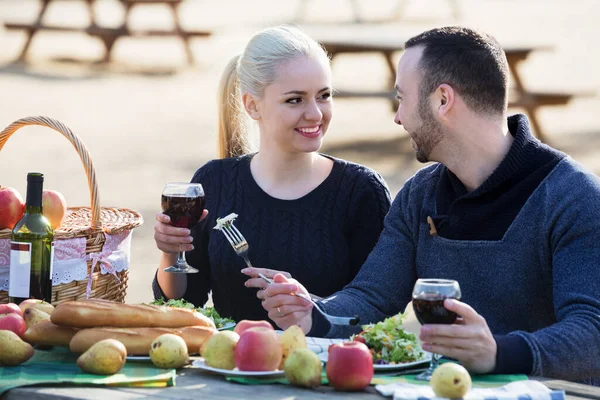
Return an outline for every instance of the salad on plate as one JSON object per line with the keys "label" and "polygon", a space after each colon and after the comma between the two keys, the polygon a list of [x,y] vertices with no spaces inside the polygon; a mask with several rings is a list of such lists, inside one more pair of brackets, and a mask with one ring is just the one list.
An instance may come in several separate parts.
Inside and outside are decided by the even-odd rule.
{"label": "salad on plate", "polygon": [[359,334],[351,336],[350,340],[359,341],[365,343],[370,350],[375,365],[393,365],[409,363],[420,361],[424,359],[425,355],[416,336],[412,333],[405,331],[402,327],[402,323],[405,315],[400,313],[374,324],[363,325],[362,330]]}

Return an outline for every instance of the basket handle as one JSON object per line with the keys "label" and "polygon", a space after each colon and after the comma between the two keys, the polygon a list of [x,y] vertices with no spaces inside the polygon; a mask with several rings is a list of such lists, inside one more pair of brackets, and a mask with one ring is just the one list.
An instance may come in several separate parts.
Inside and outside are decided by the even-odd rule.
{"label": "basket handle", "polygon": [[83,142],[64,124],[51,118],[39,116],[37,117],[28,117],[17,120],[0,132],[0,152],[8,139],[20,128],[31,125],[48,127],[63,134],[71,143],[75,148],[83,164],[87,178],[90,196],[92,216],[91,221],[91,229],[102,228],[102,223],[100,219],[100,206],[97,182],[95,172],[91,158],[87,149]]}

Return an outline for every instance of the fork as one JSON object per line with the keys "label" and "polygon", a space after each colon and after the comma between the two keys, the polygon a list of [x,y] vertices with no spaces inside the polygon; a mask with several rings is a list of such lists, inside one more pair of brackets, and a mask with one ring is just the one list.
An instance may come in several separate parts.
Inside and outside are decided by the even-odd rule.
{"label": "fork", "polygon": [[[231,222],[222,226],[221,230],[232,247],[238,256],[242,257],[248,267],[253,267],[248,257],[248,252],[249,246],[247,241],[238,229]],[[293,293],[293,295],[304,299],[310,302],[323,316],[326,319],[332,324],[337,325],[349,325],[354,326],[358,324],[359,320],[359,316],[351,317],[341,317],[329,315],[320,308],[311,298],[299,293]],[[261,273],[258,275],[269,284],[274,282]]]}
{"label": "fork", "polygon": [[[354,326],[359,323],[359,316],[349,317],[345,317],[333,316],[327,313],[320,308],[316,302],[311,299],[311,298],[299,293],[293,293],[291,294],[310,302],[324,318],[334,325],[349,325]],[[258,273],[259,277],[269,284],[273,283],[273,280],[267,277],[261,273]]]}
{"label": "fork", "polygon": [[247,266],[252,268],[253,267],[248,257],[248,252],[249,246],[246,240],[239,230],[233,225],[233,221],[222,226],[221,230],[230,244],[233,248],[237,255],[243,258]]}

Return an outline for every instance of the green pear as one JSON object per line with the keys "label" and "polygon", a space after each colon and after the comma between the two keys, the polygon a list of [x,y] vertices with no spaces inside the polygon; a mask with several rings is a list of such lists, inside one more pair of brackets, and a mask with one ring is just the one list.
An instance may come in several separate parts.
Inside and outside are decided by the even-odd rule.
{"label": "green pear", "polygon": [[204,359],[206,364],[211,367],[216,368],[231,370],[236,367],[235,360],[235,347],[239,339],[239,335],[233,331],[219,331],[209,338],[204,344],[201,349],[201,355]]}
{"label": "green pear", "polygon": [[42,300],[36,299],[26,299],[19,304],[20,309],[23,313],[29,308],[35,308],[48,314],[51,315],[54,309],[54,307],[52,304]]}
{"label": "green pear", "polygon": [[313,388],[318,386],[321,384],[322,364],[318,356],[310,350],[306,348],[298,348],[288,355],[284,364],[284,374],[291,384],[298,386]]}
{"label": "green pear", "polygon": [[282,346],[282,352],[283,356],[280,364],[279,369],[283,369],[286,358],[295,350],[301,348],[307,348],[307,344],[305,335],[301,328],[296,325],[292,325],[285,330],[279,337],[279,340]]}
{"label": "green pear", "polygon": [[30,307],[25,309],[23,316],[26,322],[28,329],[39,322],[46,320],[50,320],[50,314],[33,307]]}
{"label": "green pear", "polygon": [[458,399],[462,398],[467,394],[471,387],[472,381],[470,374],[463,366],[455,363],[447,362],[437,367],[432,374],[430,381],[430,385],[437,397],[442,397],[452,399]]}
{"label": "green pear", "polygon": [[94,344],[77,359],[77,364],[84,372],[101,375],[111,375],[117,373],[124,365],[126,361],[127,351],[124,345],[116,339],[104,339]]}
{"label": "green pear", "polygon": [[7,330],[0,330],[0,366],[16,366],[30,359],[34,353],[33,347],[28,343],[23,341],[18,335],[11,331]]}
{"label": "green pear", "polygon": [[180,368],[189,363],[189,357],[187,345],[184,340],[180,336],[173,334],[164,334],[153,340],[149,353],[151,360],[156,367],[168,369],[169,368]]}

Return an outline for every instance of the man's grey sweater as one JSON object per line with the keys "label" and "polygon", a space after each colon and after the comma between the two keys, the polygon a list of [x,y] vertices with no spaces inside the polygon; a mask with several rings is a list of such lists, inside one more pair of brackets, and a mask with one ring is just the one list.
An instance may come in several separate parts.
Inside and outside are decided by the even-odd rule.
{"label": "man's grey sweater", "polygon": [[[427,217],[437,215],[438,185],[447,170],[441,163],[428,166],[409,179],[394,200],[378,243],[355,279],[341,291],[322,301],[325,309],[333,315],[359,315],[362,323],[376,322],[401,311],[411,299],[412,288],[417,278],[444,278],[457,280],[461,284],[462,300],[484,317],[496,338],[502,337],[523,343],[526,351],[522,359],[531,364],[529,374],[570,380],[600,385],[600,218],[600,180],[564,154],[538,184],[512,219],[501,236],[494,239],[473,239],[463,240],[431,235]],[[313,311],[313,325],[309,336],[346,337],[353,332],[351,328],[330,325]],[[526,119],[522,115],[517,121],[515,142],[526,140],[544,151],[544,146],[531,136]],[[519,360],[519,354],[500,354],[502,349],[499,342],[499,356]],[[501,217],[504,209],[497,209],[494,218]],[[504,373],[520,372],[505,369]],[[514,350],[519,345],[506,348]]]}

